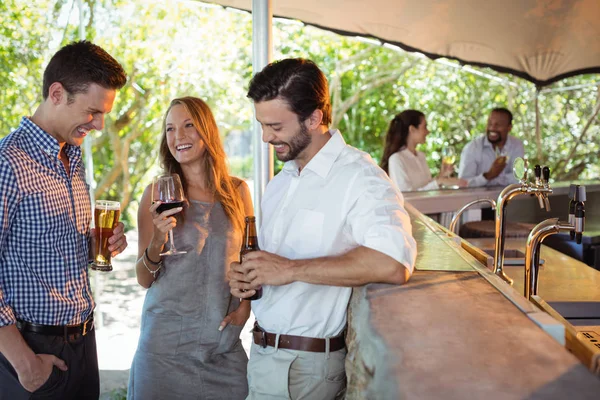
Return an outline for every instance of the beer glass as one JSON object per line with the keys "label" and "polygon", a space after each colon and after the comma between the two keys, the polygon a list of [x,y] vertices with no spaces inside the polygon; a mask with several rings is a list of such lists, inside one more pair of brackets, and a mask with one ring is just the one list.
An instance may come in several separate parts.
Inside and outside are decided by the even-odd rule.
{"label": "beer glass", "polygon": [[[446,145],[442,150],[442,170],[448,171],[450,166],[453,166],[456,160],[456,153],[454,147]],[[450,177],[452,174],[452,172],[445,172],[443,177]],[[444,169],[445,166],[449,166],[445,168]]]}
{"label": "beer glass", "polygon": [[505,162],[508,164],[510,160],[509,159],[508,152],[507,154],[506,148],[500,149],[497,147],[494,149],[496,157],[497,158],[505,157]]}
{"label": "beer glass", "polygon": [[120,203],[116,201],[100,200],[95,201],[94,220],[95,228],[93,240],[93,260],[90,266],[92,270],[105,271],[112,271],[111,257],[111,253],[108,248],[109,244],[108,239],[113,235],[113,231],[119,222],[120,210]]}
{"label": "beer glass", "polygon": [[[184,193],[180,178],[178,174],[170,174],[168,175],[162,175],[154,178],[152,190],[152,202],[160,201],[161,203],[156,212],[159,214],[167,210],[183,206],[185,199]],[[188,253],[185,251],[177,250],[174,244],[172,229],[169,233],[169,241],[170,245],[169,249],[161,253],[160,256],[183,254]]]}

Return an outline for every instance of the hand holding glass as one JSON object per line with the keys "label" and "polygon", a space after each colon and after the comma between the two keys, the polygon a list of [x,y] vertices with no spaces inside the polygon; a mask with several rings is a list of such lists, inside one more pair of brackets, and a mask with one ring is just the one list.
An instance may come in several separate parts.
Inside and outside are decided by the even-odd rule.
{"label": "hand holding glass", "polygon": [[[152,202],[160,201],[161,203],[156,211],[159,214],[167,210],[183,206],[185,199],[183,189],[179,175],[175,174],[168,175],[162,175],[155,178],[153,182],[152,193]],[[169,238],[170,246],[168,250],[161,253],[161,256],[181,254],[188,253],[185,251],[176,250],[174,243],[172,229],[169,233]]]}
{"label": "hand holding glass", "polygon": [[95,227],[92,246],[93,246],[93,260],[90,266],[90,269],[102,271],[112,271],[111,257],[111,253],[109,249],[109,243],[108,239],[113,235],[113,231],[116,227],[119,221],[120,211],[120,203],[116,201],[99,200],[95,201],[94,220]]}
{"label": "hand holding glass", "polygon": [[505,158],[505,162],[508,163],[509,161],[508,153],[507,152],[505,148],[500,149],[497,147],[496,146],[494,150],[497,159],[502,157]]}

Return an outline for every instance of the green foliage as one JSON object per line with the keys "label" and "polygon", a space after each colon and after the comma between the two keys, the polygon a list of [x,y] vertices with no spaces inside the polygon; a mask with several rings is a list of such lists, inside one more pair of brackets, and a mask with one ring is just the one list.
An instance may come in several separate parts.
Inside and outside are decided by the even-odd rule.
{"label": "green foliage", "polygon": [[229,157],[229,167],[231,175],[239,177],[248,178],[252,177],[253,171],[253,158],[250,156],[242,158],[243,157]]}
{"label": "green foliage", "polygon": [[2,137],[18,126],[20,120],[23,115],[31,115],[36,105],[41,99],[41,74],[45,52],[49,46],[50,36],[47,29],[48,21],[48,11],[53,1],[38,1],[40,7],[32,7],[26,2],[15,0],[3,0],[0,4],[0,105],[0,130]]}
{"label": "green foliage", "polygon": [[530,164],[540,163],[549,165],[555,180],[597,179],[600,172],[598,161],[600,154],[597,143],[593,139],[599,130],[597,113],[600,78],[596,75],[580,76],[563,80],[539,92],[540,134],[536,136],[535,119],[535,96],[537,92],[534,85],[522,79],[483,68],[465,68],[452,61],[432,61],[401,50],[366,43],[332,34],[310,27],[280,24],[275,34],[283,36],[276,57],[306,57],[315,60],[328,76],[334,111],[334,125],[341,130],[348,143],[370,153],[376,161],[380,159],[389,122],[397,113],[410,108],[420,110],[426,114],[431,133],[422,147],[434,175],[439,171],[442,147],[452,145],[460,152],[465,144],[485,131],[487,118],[494,107],[508,107],[514,114],[512,134],[524,141]]}
{"label": "green foliage", "polygon": [[108,396],[110,400],[123,400],[127,399],[127,388],[118,388],[120,389],[115,389],[108,393]]}
{"label": "green foliage", "polygon": [[[379,161],[388,124],[395,114],[407,108],[415,108],[426,113],[431,133],[422,149],[426,153],[433,172],[437,172],[442,146],[453,145],[459,151],[472,138],[484,132],[489,111],[496,106],[506,106],[514,112],[513,134],[525,141],[530,161],[548,163],[556,179],[597,179],[600,167],[598,142],[594,140],[598,133],[598,75],[568,78],[539,93],[540,135],[535,130],[535,87],[524,80],[485,69],[465,68],[451,61],[433,61],[400,50],[341,36],[297,23],[275,20],[274,25],[274,58],[303,57],[314,59],[328,76],[333,104],[333,126],[340,129],[348,143],[369,153]],[[93,134],[94,177],[96,181],[96,198],[118,198],[123,205],[125,222],[134,225],[134,211],[145,187],[159,170],[158,149],[164,113],[173,97],[193,95],[203,98],[211,105],[223,137],[234,131],[250,131],[254,112],[245,94],[251,74],[251,14],[234,12],[195,1],[85,0],[83,18],[87,38],[104,47],[123,64],[129,76],[127,86],[119,92],[113,110],[107,117],[104,131]],[[0,126],[4,135],[18,125],[21,116],[32,114],[41,99],[42,72],[50,56],[62,45],[79,38],[78,8],[72,0],[36,0],[35,5],[15,0],[0,1]],[[251,178],[252,161],[250,157],[230,160],[232,174]],[[574,85],[581,88],[565,90]],[[282,163],[276,162],[276,172]]]}

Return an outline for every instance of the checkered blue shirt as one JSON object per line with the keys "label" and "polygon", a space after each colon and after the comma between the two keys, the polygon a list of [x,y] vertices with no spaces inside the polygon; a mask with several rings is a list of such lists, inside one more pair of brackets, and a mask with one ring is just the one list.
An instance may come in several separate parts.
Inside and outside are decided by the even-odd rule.
{"label": "checkered blue shirt", "polygon": [[0,141],[0,326],[12,325],[19,319],[38,324],[55,325],[77,324],[85,321],[93,311],[94,307],[87,269],[91,211],[89,193],[81,158],[81,148],[65,145],[65,150],[70,162],[70,177],[58,157],[59,149],[58,141],[24,116],[19,127]]}

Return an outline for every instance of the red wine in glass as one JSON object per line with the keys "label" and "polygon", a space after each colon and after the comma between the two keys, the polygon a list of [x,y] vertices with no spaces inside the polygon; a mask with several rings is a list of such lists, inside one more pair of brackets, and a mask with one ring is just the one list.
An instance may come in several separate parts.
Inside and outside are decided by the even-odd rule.
{"label": "red wine in glass", "polygon": [[[182,207],[185,200],[185,197],[179,174],[168,174],[156,177],[153,181],[152,194],[152,202],[160,201],[161,203],[156,210],[159,214],[167,210],[173,209],[178,207]],[[169,233],[169,248],[161,253],[159,254],[163,256],[188,253],[185,251],[176,250],[174,242],[172,229]]]}
{"label": "red wine in glass", "polygon": [[165,211],[176,208],[181,207],[183,207],[184,202],[182,201],[171,201],[173,202],[169,202],[161,203],[157,208],[157,213],[159,214]]}

